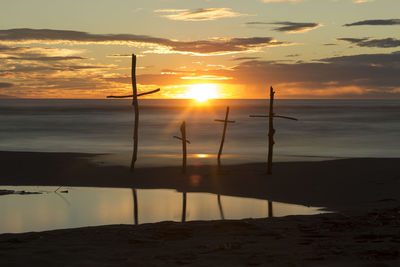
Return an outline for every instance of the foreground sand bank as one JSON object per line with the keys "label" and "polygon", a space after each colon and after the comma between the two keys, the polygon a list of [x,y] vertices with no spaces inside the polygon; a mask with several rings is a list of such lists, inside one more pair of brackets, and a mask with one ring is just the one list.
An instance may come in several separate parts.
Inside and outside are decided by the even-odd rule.
{"label": "foreground sand bank", "polygon": [[187,175],[182,175],[180,167],[139,168],[132,174],[126,166],[100,166],[92,161],[93,154],[59,153],[20,152],[0,152],[0,185],[34,185],[116,187],[143,188],[159,188],[174,189],[185,192],[208,192],[234,196],[252,197],[282,202],[322,207],[335,211],[348,212],[365,212],[373,208],[388,207],[394,207],[400,204],[400,158],[374,158],[348,159],[313,162],[283,162],[274,164],[274,173],[271,177],[266,175],[266,166],[262,163],[258,163],[224,166],[222,172],[218,173],[216,167],[207,165],[197,166],[189,166]]}
{"label": "foreground sand bank", "polygon": [[179,223],[167,222],[138,225],[117,225],[60,230],[36,233],[10,234],[0,235],[0,265],[7,266],[162,266],[184,265],[205,266],[400,266],[400,208],[388,209],[355,216],[346,216],[339,214],[325,214],[309,216],[291,216],[279,218],[233,221],[219,221]]}
{"label": "foreground sand bank", "polygon": [[273,176],[266,176],[265,164],[259,163],[225,166],[219,174],[214,166],[189,166],[187,175],[183,175],[178,167],[139,168],[132,174],[126,166],[100,166],[91,160],[96,155],[67,153],[0,152],[0,185],[49,185],[144,188],[170,188],[188,192],[209,192],[235,196],[255,197],[275,201],[325,207],[339,213],[251,220],[194,222],[180,223],[166,222],[138,225],[115,225],[18,234],[0,234],[0,265],[11,266],[158,266],[184,265],[209,266],[229,265],[234,266],[400,266],[400,175],[399,171],[400,159],[350,159],[313,162],[293,162],[275,163]]}

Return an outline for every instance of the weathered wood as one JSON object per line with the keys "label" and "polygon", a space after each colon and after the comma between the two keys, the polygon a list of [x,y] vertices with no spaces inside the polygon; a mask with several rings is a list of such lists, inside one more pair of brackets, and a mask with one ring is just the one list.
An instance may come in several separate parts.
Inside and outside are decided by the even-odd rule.
{"label": "weathered wood", "polygon": [[[216,119],[213,121],[220,122],[225,122],[225,120]],[[227,120],[228,123],[235,123],[236,121]]]}
{"label": "weathered wood", "polygon": [[151,94],[160,91],[160,89],[156,89],[151,91],[138,94],[137,92],[136,75],[136,55],[132,54],[131,80],[132,82],[132,95],[118,96],[107,96],[107,98],[125,98],[132,97],[132,103],[134,110],[134,118],[133,141],[133,151],[131,164],[130,169],[131,172],[133,172],[137,158],[138,144],[138,138],[139,116],[139,110],[138,97],[141,96]]}
{"label": "weathered wood", "polygon": [[[182,138],[177,136],[173,136],[173,138],[175,138],[182,141],[184,140]],[[191,144],[189,140],[187,140],[185,141],[189,144]]]}
{"label": "weathered wood", "polygon": [[183,192],[182,201],[182,213],[181,222],[185,222],[186,220],[186,211],[187,197],[187,193],[185,192]]}
{"label": "weathered wood", "polygon": [[190,141],[186,139],[186,126],[185,121],[183,121],[180,128],[181,133],[181,137],[175,136],[172,137],[182,141],[182,171],[185,175],[186,172],[186,169],[187,153],[186,143],[189,143],[190,145]]}
{"label": "weathered wood", "polygon": [[186,135],[186,125],[184,120],[183,122],[180,129],[181,131],[182,139],[181,137],[182,143],[183,160],[182,169],[183,173],[186,173],[187,154],[186,143],[187,142]]}
{"label": "weathered wood", "polygon": [[138,214],[138,204],[137,193],[136,189],[132,188],[133,205],[134,209],[133,211],[134,219],[134,224],[137,225],[138,225],[139,221]]}
{"label": "weathered wood", "polygon": [[133,143],[133,153],[130,170],[133,171],[134,169],[137,158],[138,142],[138,137],[139,117],[139,107],[137,95],[136,73],[136,55],[132,54],[132,66],[131,71],[132,87],[133,93],[132,104],[134,108],[134,122]]}
{"label": "weathered wood", "polygon": [[[292,120],[298,121],[298,119],[293,117],[283,116],[279,115],[275,115],[271,117],[276,118],[282,118]],[[249,117],[257,117],[268,118],[271,116],[267,115],[249,115]]]}
{"label": "weathered wood", "polygon": [[[146,95],[155,93],[160,91],[160,88],[156,89],[151,91],[138,94],[137,93],[137,97]],[[107,96],[107,98],[118,98],[116,99],[123,98],[128,98],[133,97],[133,95],[117,96],[109,95],[111,96]]]}
{"label": "weathered wood", "polygon": [[273,152],[274,138],[275,130],[273,125],[273,121],[274,111],[273,112],[274,95],[275,93],[271,85],[270,90],[270,98],[269,117],[269,123],[268,142],[268,157],[267,174],[272,174],[272,162]]}
{"label": "weathered wood", "polygon": [[284,116],[275,114],[273,105],[274,103],[274,97],[275,93],[272,86],[270,88],[270,95],[269,114],[267,115],[249,115],[249,117],[257,117],[268,118],[269,120],[268,142],[268,146],[267,167],[267,174],[270,175],[272,174],[272,169],[273,151],[273,147],[275,143],[274,140],[275,129],[274,128],[274,123],[273,119],[276,118],[281,118],[286,119],[293,120],[297,121],[299,119],[292,117]]}
{"label": "weathered wood", "polygon": [[224,144],[226,134],[227,124],[230,123],[235,123],[235,121],[232,121],[228,120],[229,114],[230,109],[229,106],[227,106],[225,118],[224,120],[216,119],[213,121],[219,122],[223,122],[224,124],[223,132],[222,137],[218,154],[217,160],[218,164],[218,168],[222,167],[221,166],[221,157]]}

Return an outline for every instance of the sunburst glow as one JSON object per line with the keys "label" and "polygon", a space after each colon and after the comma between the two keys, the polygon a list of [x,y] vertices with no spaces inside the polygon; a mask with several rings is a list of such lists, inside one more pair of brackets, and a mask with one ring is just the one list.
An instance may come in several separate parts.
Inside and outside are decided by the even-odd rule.
{"label": "sunburst glow", "polygon": [[196,84],[190,85],[190,87],[186,94],[186,97],[193,99],[199,102],[204,102],[210,99],[218,98],[219,97],[217,84],[206,83],[202,83],[200,84]]}

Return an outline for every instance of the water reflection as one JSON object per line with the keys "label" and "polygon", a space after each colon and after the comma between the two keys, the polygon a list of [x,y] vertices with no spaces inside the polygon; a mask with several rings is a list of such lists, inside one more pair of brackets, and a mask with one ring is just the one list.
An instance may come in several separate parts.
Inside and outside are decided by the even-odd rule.
{"label": "water reflection", "polygon": [[272,201],[268,201],[268,217],[271,217],[269,218],[273,217],[273,208]]}
{"label": "water reflection", "polygon": [[139,224],[138,211],[138,205],[137,194],[136,189],[132,188],[133,207],[134,220],[133,218],[133,220],[135,225],[138,225]]}
{"label": "water reflection", "polygon": [[183,193],[182,194],[182,213],[181,222],[185,222],[186,220],[186,207],[187,197],[187,193],[185,192]]}
{"label": "water reflection", "polygon": [[36,231],[113,224],[129,224],[150,223],[162,221],[181,221],[229,219],[256,218],[302,214],[317,214],[322,212],[317,208],[274,202],[272,207],[272,202],[258,199],[234,197],[204,193],[196,193],[178,192],[174,190],[156,189],[140,189],[90,188],[68,187],[68,193],[63,194],[53,192],[57,187],[20,187],[2,186],[2,189],[36,191],[43,192],[43,194],[27,195],[8,195],[0,196],[0,208],[1,212],[0,233]]}

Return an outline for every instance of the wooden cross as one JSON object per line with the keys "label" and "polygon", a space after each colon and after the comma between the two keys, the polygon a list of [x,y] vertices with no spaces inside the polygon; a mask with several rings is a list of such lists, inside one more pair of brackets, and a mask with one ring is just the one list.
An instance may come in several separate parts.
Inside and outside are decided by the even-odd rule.
{"label": "wooden cross", "polygon": [[138,97],[141,96],[155,93],[161,90],[159,88],[151,91],[138,94],[137,92],[136,75],[136,55],[132,54],[132,62],[131,73],[132,87],[133,93],[132,95],[118,96],[107,96],[107,98],[128,98],[132,97],[132,104],[134,108],[134,117],[133,146],[133,153],[132,157],[131,168],[130,167],[131,173],[134,169],[135,163],[137,159],[138,142],[138,138],[139,116],[139,110]]}
{"label": "wooden cross", "polygon": [[269,122],[268,143],[268,158],[267,173],[268,175],[272,174],[272,166],[273,148],[274,143],[275,145],[274,138],[275,130],[273,124],[273,118],[281,118],[286,119],[293,120],[297,121],[298,119],[291,117],[284,116],[278,115],[275,114],[273,109],[274,97],[275,93],[271,85],[270,90],[270,98],[269,115],[250,115],[250,117],[258,117],[269,118]]}
{"label": "wooden cross", "polygon": [[181,133],[181,137],[175,136],[173,136],[173,137],[182,141],[182,152],[183,158],[182,167],[182,171],[185,175],[186,171],[187,151],[186,147],[186,143],[190,144],[190,141],[186,139],[186,132],[185,121],[183,121],[180,128]]}
{"label": "wooden cross", "polygon": [[219,122],[223,122],[224,124],[223,132],[220,146],[218,154],[218,159],[217,157],[218,162],[218,166],[220,169],[221,163],[221,156],[223,148],[226,132],[228,122],[229,123],[235,123],[235,121],[228,120],[229,112],[230,109],[229,106],[227,106],[225,119],[224,120],[216,119],[213,121]]}

